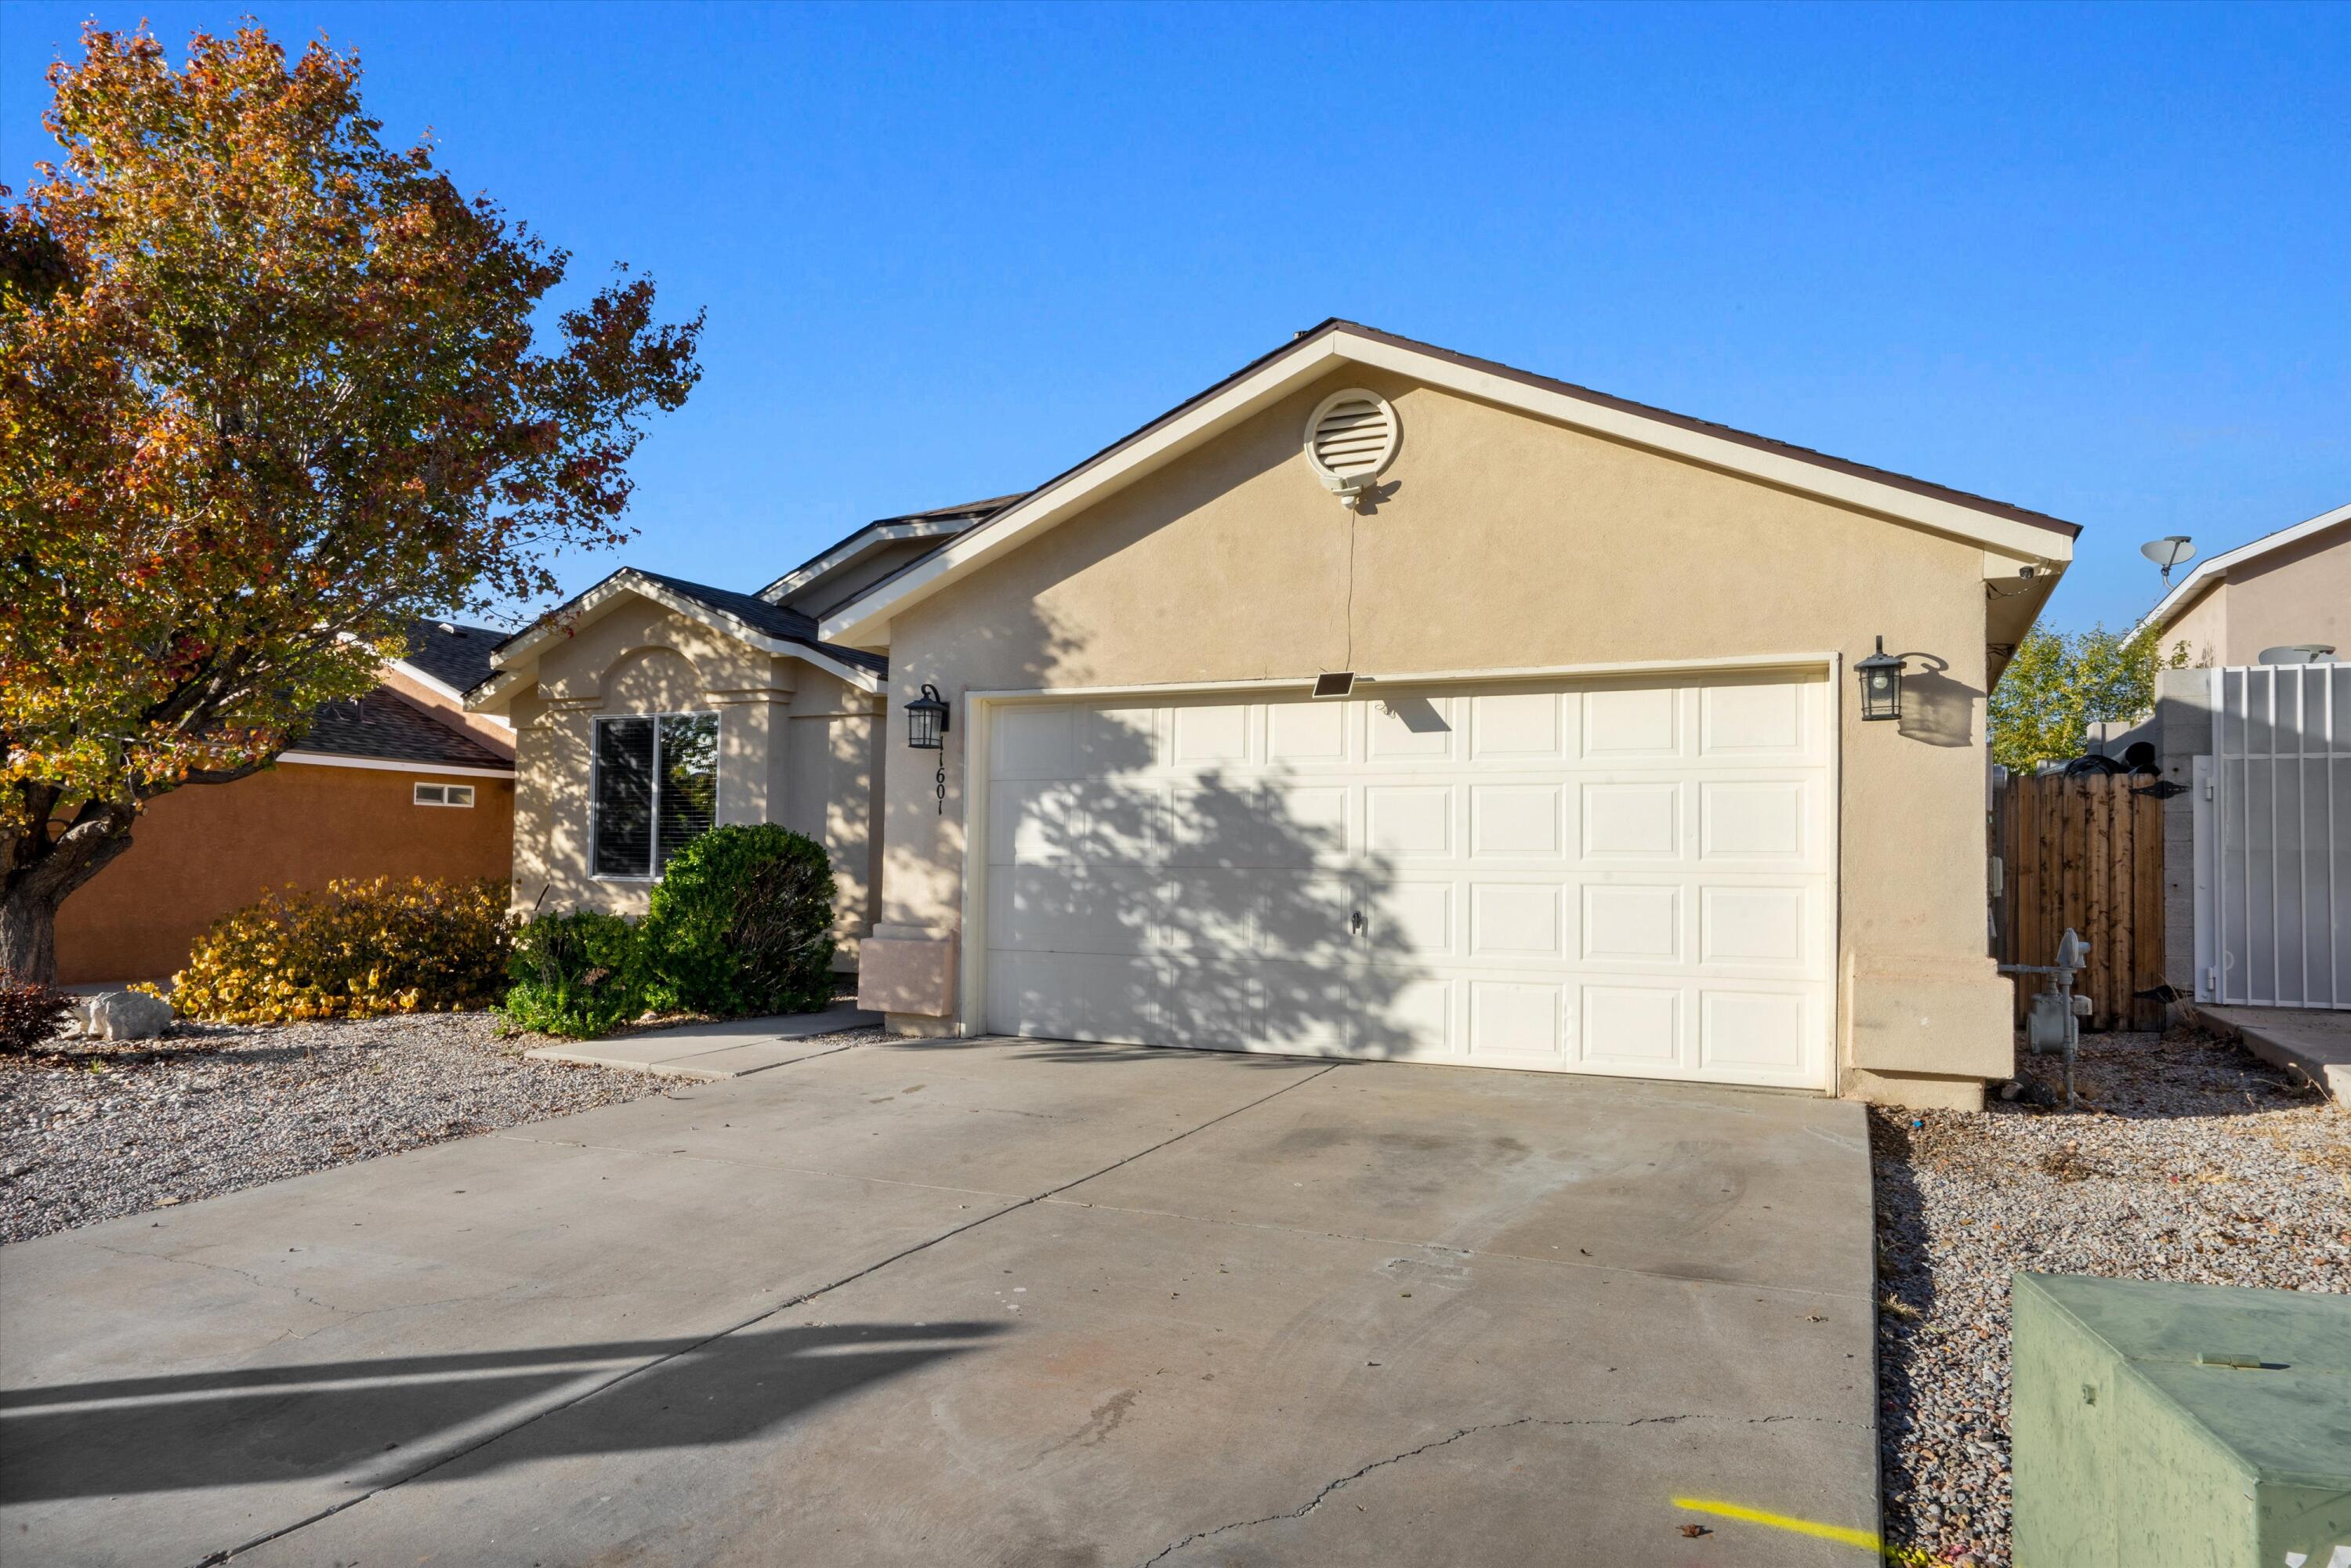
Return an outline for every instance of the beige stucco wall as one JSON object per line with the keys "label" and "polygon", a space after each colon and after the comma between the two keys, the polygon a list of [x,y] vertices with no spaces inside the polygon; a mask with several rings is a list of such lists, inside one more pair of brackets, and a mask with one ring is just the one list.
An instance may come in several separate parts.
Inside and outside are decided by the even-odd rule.
{"label": "beige stucco wall", "polygon": [[2159,637],[2165,650],[2185,642],[2192,664],[2216,665],[2252,664],[2264,648],[2313,643],[2335,645],[2340,657],[2351,658],[2351,523],[2320,532],[2233,569],[2174,618]]}
{"label": "beige stucco wall", "polygon": [[[1968,1103],[2010,1068],[2009,989],[1986,956],[1983,549],[1603,440],[1382,373],[1356,371],[1309,389],[899,615],[890,635],[896,706],[930,681],[946,692],[1307,677],[1321,670],[1450,672],[1842,652],[1849,665],[1878,635],[1913,659],[1907,721],[1866,726],[1843,703],[1839,988],[1844,1080],[1849,1090],[1919,1103]],[[952,1030],[962,890],[960,817],[968,724],[949,734],[947,812],[938,816],[924,769],[898,768],[887,781],[881,972],[873,996],[908,1030]],[[1354,523],[1351,584],[1348,513],[1320,486],[1299,449],[1304,418],[1322,395],[1349,383],[1372,386],[1395,401],[1404,437],[1376,507]]]}
{"label": "beige stucco wall", "polygon": [[537,664],[537,685],[513,700],[518,782],[515,811],[515,902],[520,909],[597,908],[631,915],[642,914],[652,884],[644,880],[598,878],[590,870],[590,795],[593,719],[615,714],[715,711],[719,720],[718,819],[721,823],[777,822],[820,840],[831,854],[836,877],[840,967],[851,967],[876,912],[878,844],[872,830],[872,800],[882,766],[875,697],[801,660],[768,654],[648,601],[631,599],[551,646]]}

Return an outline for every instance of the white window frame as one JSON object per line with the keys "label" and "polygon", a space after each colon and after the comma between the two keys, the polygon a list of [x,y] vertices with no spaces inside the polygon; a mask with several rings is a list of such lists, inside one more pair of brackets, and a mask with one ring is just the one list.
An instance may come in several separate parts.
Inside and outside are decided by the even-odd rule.
{"label": "white window frame", "polygon": [[[470,809],[475,805],[475,788],[469,784],[455,784],[418,780],[413,784],[412,800],[413,805],[439,808]],[[426,791],[436,791],[438,796],[428,795]]]}
{"label": "white window frame", "polygon": [[717,709],[613,713],[592,716],[590,728],[590,834],[588,851],[590,881],[648,884],[660,881],[660,872],[650,868],[643,873],[604,873],[596,870],[601,831],[601,726],[615,720],[648,720],[653,723],[653,789],[649,836],[649,862],[658,865],[661,776],[660,719],[711,717],[722,743],[713,756],[714,828],[718,824],[715,807],[719,789],[724,729]]}

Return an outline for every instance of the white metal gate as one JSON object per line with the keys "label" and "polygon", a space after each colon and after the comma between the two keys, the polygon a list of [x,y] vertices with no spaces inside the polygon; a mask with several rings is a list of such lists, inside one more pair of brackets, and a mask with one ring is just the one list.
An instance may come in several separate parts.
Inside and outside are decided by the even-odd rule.
{"label": "white metal gate", "polygon": [[2213,1003],[2351,1009],[2351,664],[2309,664],[2212,669],[2213,752],[2195,760],[2196,999]]}

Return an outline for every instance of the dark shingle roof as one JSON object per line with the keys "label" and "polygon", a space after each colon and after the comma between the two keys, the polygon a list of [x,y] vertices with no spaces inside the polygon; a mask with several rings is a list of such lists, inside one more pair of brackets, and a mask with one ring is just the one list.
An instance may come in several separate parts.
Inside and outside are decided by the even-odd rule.
{"label": "dark shingle roof", "polygon": [[804,612],[778,606],[751,594],[721,589],[639,569],[632,569],[637,575],[739,621],[767,635],[819,650],[836,660],[881,673],[888,671],[886,657],[820,641],[814,619]]}
{"label": "dark shingle roof", "polygon": [[487,678],[492,672],[488,654],[509,635],[503,631],[444,622],[421,621],[410,622],[406,652],[402,661],[460,693]]}
{"label": "dark shingle roof", "polygon": [[393,693],[379,688],[354,701],[329,702],[314,711],[308,731],[295,739],[289,750],[376,759],[511,770],[514,764],[458,729],[434,719],[419,707]]}

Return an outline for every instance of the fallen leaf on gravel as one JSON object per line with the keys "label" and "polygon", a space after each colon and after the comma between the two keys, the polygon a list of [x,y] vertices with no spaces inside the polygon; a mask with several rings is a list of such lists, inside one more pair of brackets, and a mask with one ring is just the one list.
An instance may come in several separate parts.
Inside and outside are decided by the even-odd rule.
{"label": "fallen leaf on gravel", "polygon": [[1693,1539],[1705,1536],[1712,1532],[1708,1528],[1698,1524],[1691,1523],[1679,1526],[1679,1533],[1685,1537]]}

